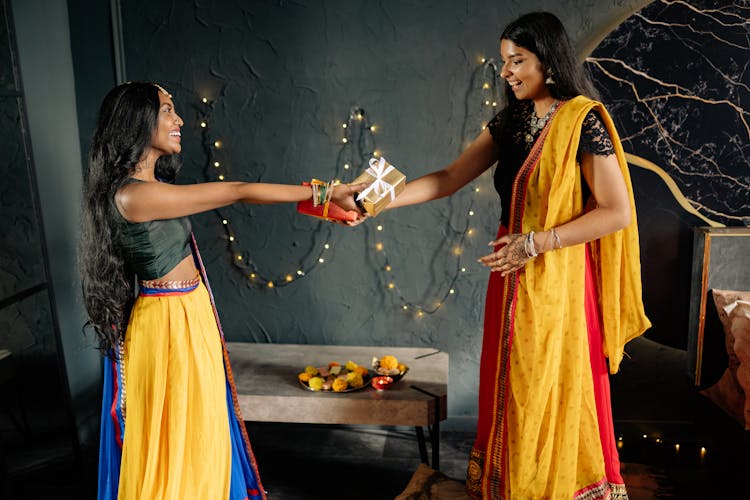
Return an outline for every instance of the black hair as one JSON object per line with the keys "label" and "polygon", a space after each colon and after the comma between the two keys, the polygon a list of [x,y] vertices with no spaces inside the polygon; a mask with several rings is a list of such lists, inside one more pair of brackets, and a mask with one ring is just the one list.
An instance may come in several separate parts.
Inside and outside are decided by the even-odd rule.
{"label": "black hair", "polygon": [[[551,95],[558,100],[570,99],[578,95],[583,95],[595,99],[600,98],[588,73],[582,64],[578,61],[567,33],[561,22],[554,14],[547,12],[531,12],[520,17],[508,25],[502,33],[500,39],[505,39],[534,53],[542,64],[543,70],[547,76],[551,75],[555,83],[548,85]],[[518,101],[506,81],[505,88],[506,102],[510,104]]]}
{"label": "black hair", "polygon": [[[88,323],[96,332],[100,351],[111,356],[116,353],[119,340],[125,331],[134,296],[134,273],[127,268],[119,243],[121,218],[114,204],[115,193],[134,172],[135,167],[150,145],[160,106],[159,87],[149,82],[127,82],[112,89],[103,100],[90,146],[88,168],[84,179],[82,203],[82,218],[78,244],[78,264],[81,275],[83,298],[88,317]],[[156,163],[156,177],[172,183],[181,164],[179,155],[161,156]]]}

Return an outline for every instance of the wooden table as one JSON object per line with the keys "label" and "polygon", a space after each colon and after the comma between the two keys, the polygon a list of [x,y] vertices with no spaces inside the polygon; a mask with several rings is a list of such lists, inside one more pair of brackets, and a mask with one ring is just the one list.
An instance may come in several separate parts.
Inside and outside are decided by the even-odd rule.
{"label": "wooden table", "polygon": [[[431,348],[343,346],[284,344],[262,344],[238,342],[227,343],[243,418],[248,421],[322,424],[415,425],[422,462],[428,463],[423,427],[428,427],[432,451],[432,467],[437,470],[439,466],[439,423],[447,417],[448,354]],[[381,357],[387,354],[393,355],[410,368],[404,378],[386,390],[378,391],[370,387],[348,393],[333,393],[307,390],[298,381],[297,376],[307,365],[324,366],[333,361],[343,364],[350,360],[369,368],[373,357]]]}

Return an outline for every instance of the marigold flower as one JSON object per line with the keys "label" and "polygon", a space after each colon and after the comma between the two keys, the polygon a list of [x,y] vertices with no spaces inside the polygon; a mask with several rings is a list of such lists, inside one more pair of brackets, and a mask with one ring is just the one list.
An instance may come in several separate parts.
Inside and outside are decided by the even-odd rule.
{"label": "marigold flower", "polygon": [[310,374],[306,372],[303,372],[299,374],[298,377],[301,382],[309,382],[311,376]]}
{"label": "marigold flower", "polygon": [[347,389],[348,388],[348,384],[346,380],[340,379],[337,378],[333,383],[332,388],[334,392],[341,392]]}
{"label": "marigold flower", "polygon": [[323,386],[324,380],[323,378],[319,377],[314,377],[310,379],[308,383],[310,388],[314,390],[321,390]]}
{"label": "marigold flower", "polygon": [[396,357],[392,355],[387,355],[380,358],[380,367],[385,370],[389,370],[397,368],[398,364],[398,361]]}
{"label": "marigold flower", "polygon": [[362,366],[357,366],[355,370],[354,371],[362,376],[364,376],[368,374],[369,372],[370,371],[366,368]]}
{"label": "marigold flower", "polygon": [[347,383],[353,388],[358,388],[363,386],[364,382],[361,374],[354,371],[348,373],[346,377]]}

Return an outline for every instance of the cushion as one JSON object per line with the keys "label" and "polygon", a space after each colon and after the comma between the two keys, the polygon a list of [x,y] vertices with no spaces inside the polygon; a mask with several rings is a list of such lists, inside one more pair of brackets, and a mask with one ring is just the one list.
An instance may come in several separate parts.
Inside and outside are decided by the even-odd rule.
{"label": "cushion", "polygon": [[728,359],[728,364],[724,373],[717,383],[701,392],[740,423],[746,430],[750,430],[750,372],[750,291],[712,290],[715,306],[724,331],[725,343]]}
{"label": "cushion", "polygon": [[403,492],[394,499],[397,500],[471,500],[471,497],[466,492],[464,483],[450,479],[442,473],[434,470],[425,464],[420,464]]}

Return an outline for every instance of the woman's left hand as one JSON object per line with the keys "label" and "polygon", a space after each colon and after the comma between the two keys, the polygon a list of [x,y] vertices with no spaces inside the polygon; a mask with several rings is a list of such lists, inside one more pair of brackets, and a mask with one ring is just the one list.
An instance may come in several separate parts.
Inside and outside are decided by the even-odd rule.
{"label": "woman's left hand", "polygon": [[521,268],[531,259],[526,255],[525,246],[526,235],[522,234],[509,234],[489,243],[490,246],[502,245],[500,249],[478,259],[478,262],[490,268],[492,272],[500,272],[504,276]]}

